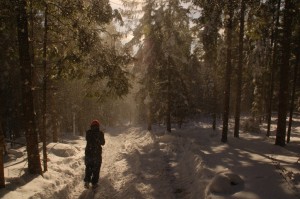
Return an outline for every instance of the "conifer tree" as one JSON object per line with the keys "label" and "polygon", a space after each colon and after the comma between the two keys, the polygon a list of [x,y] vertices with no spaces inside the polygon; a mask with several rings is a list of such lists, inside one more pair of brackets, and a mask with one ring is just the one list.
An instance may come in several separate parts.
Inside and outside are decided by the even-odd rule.
{"label": "conifer tree", "polygon": [[226,6],[227,10],[226,17],[226,31],[227,29],[226,38],[226,43],[227,53],[226,58],[227,56],[226,63],[226,68],[224,80],[224,98],[223,123],[222,136],[221,141],[223,142],[227,142],[228,127],[230,104],[230,86],[231,82],[232,62],[232,42],[233,22],[234,8],[234,4],[233,0],[229,0],[229,1]]}
{"label": "conifer tree", "polygon": [[291,45],[292,22],[294,17],[293,12],[295,8],[295,2],[292,0],[285,0],[284,12],[283,21],[283,30],[282,47],[284,50],[282,53],[282,63],[280,63],[280,84],[279,93],[278,100],[279,98],[278,111],[278,115],[277,130],[275,144],[281,146],[285,146],[286,130],[286,120],[288,107],[289,89],[289,75],[290,67]]}
{"label": "conifer tree", "polygon": [[237,81],[238,81],[236,85],[237,87],[236,99],[235,116],[235,122],[234,133],[234,137],[239,137],[240,117],[241,96],[242,84],[242,73],[244,57],[243,51],[244,49],[244,20],[245,14],[246,4],[245,0],[241,0],[240,13],[240,20],[239,39],[239,56],[237,74]]}
{"label": "conifer tree", "polygon": [[18,32],[19,52],[19,56],[21,72],[23,101],[23,116],[27,146],[28,168],[29,172],[33,174],[42,174],[39,151],[38,146],[38,137],[37,133],[35,120],[34,115],[34,109],[32,87],[32,77],[31,70],[32,72],[31,60],[29,52],[28,31],[28,24],[27,13],[26,8],[27,4],[26,0],[17,0],[18,26]]}

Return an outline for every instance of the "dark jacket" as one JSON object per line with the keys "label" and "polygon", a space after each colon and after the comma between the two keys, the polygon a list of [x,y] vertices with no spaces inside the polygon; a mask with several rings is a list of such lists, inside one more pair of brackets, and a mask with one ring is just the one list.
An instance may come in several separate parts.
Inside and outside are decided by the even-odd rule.
{"label": "dark jacket", "polygon": [[91,129],[86,132],[86,138],[87,144],[85,150],[85,163],[88,164],[95,164],[100,163],[101,165],[102,157],[102,148],[101,146],[105,144],[104,133],[101,131],[100,131],[98,127],[92,126]]}

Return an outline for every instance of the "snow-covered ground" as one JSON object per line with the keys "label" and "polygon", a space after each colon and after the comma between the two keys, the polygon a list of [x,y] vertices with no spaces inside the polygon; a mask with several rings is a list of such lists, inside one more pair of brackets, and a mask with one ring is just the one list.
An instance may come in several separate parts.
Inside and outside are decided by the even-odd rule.
{"label": "snow-covered ground", "polygon": [[[174,198],[207,199],[288,199],[299,198],[300,178],[300,164],[299,160],[300,142],[300,127],[294,127],[291,142],[284,148],[274,145],[274,135],[269,138],[265,138],[265,132],[257,133],[248,133],[242,132],[239,139],[233,138],[230,131],[227,144],[221,144],[220,139],[221,130],[212,131],[209,124],[201,122],[194,122],[184,125],[182,129],[172,129],[172,133],[166,133],[163,127],[155,126],[151,133],[141,127],[126,127],[110,128],[105,131],[106,144],[103,148],[103,162],[100,175],[100,185],[95,194],[89,190],[85,190],[83,186],[84,166],[84,157],[85,140],[81,137],[71,137],[63,139],[60,143],[48,143],[48,171],[43,176],[32,176],[25,173],[27,166],[25,148],[10,150],[10,156],[12,160],[5,164],[6,189],[0,189],[0,198],[9,199],[45,198],[71,199],[98,198],[114,198],[118,199],[137,198],[153,198],[170,199]],[[266,126],[260,126],[263,130]]]}

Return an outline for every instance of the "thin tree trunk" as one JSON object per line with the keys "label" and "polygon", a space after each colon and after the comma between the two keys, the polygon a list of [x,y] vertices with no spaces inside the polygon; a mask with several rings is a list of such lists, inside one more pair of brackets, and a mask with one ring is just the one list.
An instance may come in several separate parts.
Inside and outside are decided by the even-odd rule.
{"label": "thin tree trunk", "polygon": [[5,187],[5,183],[4,168],[4,160],[3,162],[4,158],[3,155],[5,151],[5,147],[4,134],[2,126],[2,119],[0,116],[0,188],[4,188]]}
{"label": "thin tree trunk", "polygon": [[147,106],[147,127],[148,131],[151,131],[152,129],[152,118],[151,107],[151,103],[148,103]]}
{"label": "thin tree trunk", "polygon": [[171,93],[170,95],[171,89],[171,80],[170,67],[169,63],[170,65],[170,57],[168,57],[168,62],[167,64],[168,70],[167,69],[168,74],[167,75],[168,79],[167,88],[168,86],[167,91],[167,104],[166,119],[167,131],[170,132],[171,132]]}
{"label": "thin tree trunk", "polygon": [[53,123],[53,141],[54,143],[58,142],[58,122],[55,118],[53,121],[54,125]]}
{"label": "thin tree trunk", "polygon": [[277,132],[276,137],[275,144],[281,146],[285,146],[286,126],[286,120],[287,116],[288,104],[289,90],[288,92],[289,84],[289,74],[290,66],[289,62],[291,49],[290,40],[291,42],[291,31],[292,33],[291,27],[293,18],[292,11],[293,5],[293,1],[291,0],[285,0],[284,16],[283,21],[283,32],[282,47],[284,50],[282,54],[282,62],[280,65],[280,81],[279,96],[278,113]]}
{"label": "thin tree trunk", "polygon": [[216,130],[216,115],[215,111],[212,115],[212,121],[213,119],[212,126],[213,130]]}
{"label": "thin tree trunk", "polygon": [[23,101],[23,119],[24,123],[27,146],[28,166],[29,173],[34,174],[42,174],[39,151],[38,146],[38,139],[37,135],[35,119],[34,114],[33,95],[32,90],[32,80],[31,73],[32,69],[30,55],[29,51],[28,30],[28,22],[26,10],[26,0],[17,0],[18,25],[17,29],[18,31],[19,53],[20,66],[21,70],[22,91]]}
{"label": "thin tree trunk", "polygon": [[80,111],[78,115],[78,126],[79,136],[83,136],[84,129],[84,125],[82,123],[83,120],[81,119],[83,119],[81,111]]}
{"label": "thin tree trunk", "polygon": [[243,42],[244,36],[244,24],[245,6],[246,8],[245,0],[242,0],[241,3],[241,8],[240,23],[239,42],[239,59],[238,63],[237,80],[237,91],[236,98],[235,117],[235,122],[234,137],[239,137],[240,117],[240,110],[241,98],[242,84],[242,80],[243,60],[243,50],[244,40]]}
{"label": "thin tree trunk", "polygon": [[225,80],[224,85],[225,85],[224,94],[224,104],[223,119],[223,123],[222,136],[221,141],[225,143],[226,141],[227,143],[228,125],[229,118],[230,100],[230,88],[231,80],[232,64],[231,60],[232,46],[232,41],[233,17],[234,9],[232,0],[229,1],[228,10],[229,18],[227,22],[227,59],[225,76]]}
{"label": "thin tree trunk", "polygon": [[271,86],[270,87],[269,100],[267,118],[267,124],[268,122],[267,128],[267,132],[266,136],[269,137],[270,135],[271,120],[272,114],[272,106],[273,102],[272,97],[273,99],[274,85],[274,71],[277,66],[276,57],[277,57],[278,47],[277,43],[278,37],[278,31],[280,14],[280,10],[281,0],[278,0],[277,9],[276,21],[275,26],[273,44],[273,50],[272,63],[270,68],[271,70],[271,75],[270,82]]}
{"label": "thin tree trunk", "polygon": [[[293,119],[294,105],[295,97],[297,82],[298,70],[300,63],[300,41],[299,39],[297,50],[296,61],[294,71],[293,86],[291,99],[290,110],[289,121],[287,135],[287,143],[289,143],[290,142],[291,130],[292,123]],[[300,36],[299,34],[299,38],[300,40]]]}
{"label": "thin tree trunk", "polygon": [[[29,1],[30,15],[29,14],[30,18],[30,38],[31,38],[29,42],[31,45],[30,44],[31,60],[32,64],[34,64],[34,59],[35,59],[33,38],[34,38],[34,17],[33,8],[32,4],[33,4],[32,0]],[[32,70],[33,74],[31,75],[34,75],[34,70],[33,72]]]}
{"label": "thin tree trunk", "polygon": [[43,52],[43,68],[44,72],[43,91],[43,109],[42,113],[43,117],[42,137],[43,147],[43,160],[44,172],[48,171],[47,170],[47,144],[46,127],[46,123],[47,105],[47,62],[47,48],[48,20],[48,7],[49,6],[45,5],[45,11],[44,16],[45,14],[44,23],[44,33]]}

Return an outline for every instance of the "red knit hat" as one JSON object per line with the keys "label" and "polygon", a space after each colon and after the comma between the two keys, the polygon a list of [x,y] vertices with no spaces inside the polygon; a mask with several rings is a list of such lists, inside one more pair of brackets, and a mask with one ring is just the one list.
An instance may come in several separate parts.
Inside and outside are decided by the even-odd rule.
{"label": "red knit hat", "polygon": [[94,120],[91,122],[91,126],[98,126],[99,128],[100,124],[98,120]]}

